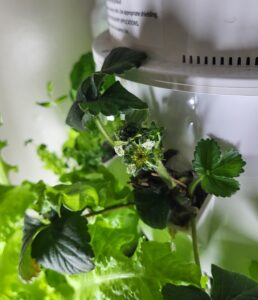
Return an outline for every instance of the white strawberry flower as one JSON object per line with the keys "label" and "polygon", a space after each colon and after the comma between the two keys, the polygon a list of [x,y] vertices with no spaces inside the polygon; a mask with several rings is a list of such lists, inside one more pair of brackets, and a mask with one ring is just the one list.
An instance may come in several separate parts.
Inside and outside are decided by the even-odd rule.
{"label": "white strawberry flower", "polygon": [[155,141],[150,140],[148,139],[147,141],[142,144],[142,147],[146,149],[147,150],[152,150],[152,149],[155,145]]}
{"label": "white strawberry flower", "polygon": [[124,153],[125,153],[122,145],[116,145],[115,147],[114,145],[114,150],[118,156],[122,157],[123,155],[124,157]]}
{"label": "white strawberry flower", "polygon": [[127,166],[127,173],[132,174],[130,175],[135,175],[137,171],[136,165],[134,164],[130,164],[128,165]]}

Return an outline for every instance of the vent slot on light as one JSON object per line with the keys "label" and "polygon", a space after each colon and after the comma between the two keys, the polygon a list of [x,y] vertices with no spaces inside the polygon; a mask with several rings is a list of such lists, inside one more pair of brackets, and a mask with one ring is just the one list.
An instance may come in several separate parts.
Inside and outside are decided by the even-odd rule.
{"label": "vent slot on light", "polygon": [[214,57],[203,56],[205,57],[198,56],[188,55],[190,56],[183,55],[182,58],[182,63],[185,64],[209,65],[218,66],[258,66],[258,57],[256,57],[252,59],[249,57],[235,57],[237,58],[230,57],[226,57],[220,56],[222,57],[218,57],[212,56]]}

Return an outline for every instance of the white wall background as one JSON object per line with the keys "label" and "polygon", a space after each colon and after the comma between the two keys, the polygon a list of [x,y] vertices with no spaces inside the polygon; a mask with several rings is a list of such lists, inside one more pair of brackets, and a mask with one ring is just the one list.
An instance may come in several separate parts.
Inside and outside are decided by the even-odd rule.
{"label": "white wall background", "polygon": [[[103,1],[83,0],[0,0],[0,111],[5,125],[0,128],[0,139],[8,139],[9,147],[4,150],[4,156],[10,163],[19,165],[19,173],[12,176],[12,182],[16,183],[26,179],[34,181],[42,179],[52,182],[54,178],[49,171],[42,171],[41,163],[35,153],[35,145],[46,142],[52,150],[58,150],[66,137],[66,130],[64,123],[67,107],[62,106],[57,108],[45,109],[38,106],[34,102],[46,100],[46,82],[52,79],[55,89],[55,95],[59,96],[66,93],[69,87],[69,74],[72,66],[82,54],[90,50],[92,38],[106,27],[105,18],[101,16],[104,6]],[[31,138],[35,143],[24,147],[24,141]]]}

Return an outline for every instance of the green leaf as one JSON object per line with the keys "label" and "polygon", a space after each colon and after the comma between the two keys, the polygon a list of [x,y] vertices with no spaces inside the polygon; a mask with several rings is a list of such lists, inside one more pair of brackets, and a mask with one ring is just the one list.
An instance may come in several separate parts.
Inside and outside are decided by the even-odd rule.
{"label": "green leaf", "polygon": [[216,140],[209,139],[205,139],[207,140],[201,139],[203,140],[199,141],[196,147],[195,152],[193,164],[194,171],[198,173],[198,174],[205,175],[209,172],[211,172],[216,165],[217,165],[220,159],[221,155],[220,147],[219,146],[215,141]]}
{"label": "green leaf", "polygon": [[76,101],[84,103],[85,102],[97,100],[97,99],[99,95],[99,90],[104,79],[105,75],[106,74],[97,73],[92,75],[85,80],[83,82],[79,88],[78,91],[76,99]]}
{"label": "green leaf", "polygon": [[35,103],[38,105],[42,107],[47,108],[53,107],[64,102],[68,97],[67,95],[62,95],[64,96],[61,96],[57,98],[53,101],[37,102]]}
{"label": "green leaf", "polygon": [[70,75],[70,77],[72,89],[77,90],[84,79],[88,77],[93,73],[95,72],[95,64],[93,58],[92,51],[81,56],[79,60],[74,66],[72,71]]}
{"label": "green leaf", "polygon": [[208,175],[203,177],[201,184],[202,187],[207,193],[217,195],[215,196],[228,197],[230,196],[241,188],[237,180],[231,178],[213,175]]}
{"label": "green leaf", "polygon": [[188,228],[192,219],[192,218],[196,216],[196,212],[195,208],[194,208],[191,200],[186,193],[177,188],[173,188],[175,189],[170,190],[170,196],[169,194],[170,204],[170,211],[169,222],[178,226]]}
{"label": "green leaf", "polygon": [[44,144],[42,144],[37,147],[37,153],[39,157],[44,164],[44,167],[49,170],[54,171],[52,172],[58,175],[62,175],[65,171],[67,166],[66,165],[63,159],[57,156],[57,154],[48,150],[48,147]]}
{"label": "green leaf", "polygon": [[56,199],[57,195],[61,203],[65,205],[69,209],[75,211],[82,211],[86,207],[92,207],[96,206],[99,202],[99,197],[97,192],[94,187],[87,183],[79,182],[75,182],[77,183],[66,185],[58,185],[48,189],[47,194],[49,200],[52,198]]}
{"label": "green leaf", "polygon": [[3,159],[1,151],[7,146],[7,141],[4,141],[0,140],[0,184],[7,185],[9,184],[9,173],[13,171],[16,172],[17,172],[18,169],[17,166],[14,166],[9,164]]}
{"label": "green leaf", "polygon": [[77,92],[77,90],[71,89],[70,88],[68,95],[69,93],[69,97],[72,102],[74,102],[76,98]]}
{"label": "green leaf", "polygon": [[0,241],[6,241],[13,233],[16,228],[20,224],[26,210],[35,200],[35,196],[30,190],[28,186],[24,185],[19,186],[15,187],[11,186],[4,186],[0,185],[0,217],[1,215],[0,222]]}
{"label": "green leaf", "polygon": [[122,257],[119,259],[107,258],[98,263],[96,269],[85,276],[79,286],[81,289],[78,297],[89,299],[119,300],[123,299],[130,300],[162,300],[161,288],[165,283],[184,284],[189,284],[198,285],[200,281],[200,272],[198,267],[192,263],[179,258],[176,251],[172,252],[170,243],[142,242],[139,245],[135,253],[132,257]]}
{"label": "green leaf", "polygon": [[138,98],[126,90],[120,83],[121,82],[117,82],[111,86],[108,90],[95,101],[91,102],[84,102],[80,104],[80,108],[85,112],[89,112],[94,115],[98,115],[100,113],[107,116],[113,115],[117,115],[119,113],[124,112],[130,108],[139,109],[146,109],[147,105]]}
{"label": "green leaf", "polygon": [[19,264],[19,274],[24,281],[30,281],[35,277],[37,277],[40,271],[40,267],[35,259],[31,258],[31,247],[34,236],[44,227],[44,224],[40,222],[41,221],[36,218],[30,217],[29,213],[26,213],[24,219],[23,238]]}
{"label": "green leaf", "polygon": [[126,170],[126,166],[123,162],[122,158],[117,156],[116,156],[109,161],[108,162],[107,167],[108,169],[121,184],[125,186],[130,182],[130,177]]}
{"label": "green leaf", "polygon": [[135,202],[137,211],[141,219],[148,225],[154,228],[164,229],[167,225],[170,212],[170,207],[169,203],[168,190],[166,186],[162,188],[158,189],[151,187],[139,188],[135,188],[134,190]]}
{"label": "green leaf", "polygon": [[31,255],[38,263],[46,268],[62,273],[73,274],[77,274],[90,271],[95,267],[92,261],[93,253],[90,244],[90,237],[87,230],[87,220],[80,215],[80,213],[74,213],[67,210],[63,209],[61,218],[56,216],[48,226],[38,233],[32,243],[32,248]]}
{"label": "green leaf", "polygon": [[51,270],[46,270],[45,273],[46,281],[49,286],[53,288],[60,293],[61,297],[60,300],[63,299],[74,299],[74,294],[75,292],[73,288],[69,285],[67,280],[65,276],[61,274],[55,272]]}
{"label": "green leaf", "polygon": [[137,126],[143,127],[143,123],[144,125],[147,121],[149,117],[149,113],[148,109],[140,109],[142,110],[135,109],[131,109],[127,111],[125,116],[125,120],[127,124],[133,124]]}
{"label": "green leaf", "polygon": [[102,84],[105,77],[105,74],[93,74],[93,75],[87,78],[80,86],[78,90],[76,100],[72,105],[69,111],[66,119],[66,123],[73,128],[79,131],[81,131],[85,130],[83,119],[84,117],[85,119],[85,113],[82,111],[80,106],[84,103],[95,101],[96,101],[99,95],[99,88],[100,90]]}
{"label": "green leaf", "polygon": [[36,199],[30,207],[32,209],[38,212],[42,215],[47,214],[52,210],[53,210],[57,209],[56,204],[52,205],[51,201],[50,197],[47,196],[47,192],[49,188],[42,180],[41,180],[36,183],[34,183],[26,181],[24,182],[35,198]]}
{"label": "green leaf", "polygon": [[64,96],[61,96],[55,99],[54,102],[56,105],[63,103],[64,101],[68,99],[68,96],[66,95],[62,95]]}
{"label": "green leaf", "polygon": [[[29,284],[24,284],[19,275],[18,274],[18,268],[20,257],[20,252],[22,245],[22,228],[25,211],[29,206],[33,205],[36,199],[36,195],[31,191],[31,187],[26,183],[16,187],[10,186],[0,186],[0,256],[0,299],[34,299],[36,294],[37,300],[46,300],[44,299],[58,300],[63,299],[55,287],[50,287],[47,283],[44,276],[44,272],[41,273],[38,278]],[[30,267],[24,259],[26,266],[26,273],[29,274]],[[71,297],[66,300],[72,300],[75,298]]]}
{"label": "green leaf", "polygon": [[7,145],[7,141],[1,140],[0,141],[0,150],[2,151]]}
{"label": "green leaf", "polygon": [[113,259],[106,260],[106,262],[97,266],[96,270],[87,274],[77,285],[80,289],[78,297],[78,299],[119,300],[162,300],[159,284],[157,282],[154,278],[154,273],[152,278],[148,278],[144,273],[144,267],[140,263],[134,262],[130,259],[124,261],[120,261]]}
{"label": "green leaf", "polygon": [[102,83],[100,87],[100,92],[101,94],[105,92],[108,89],[116,82],[116,77],[114,75],[110,75],[109,74],[105,75],[105,76]]}
{"label": "green leaf", "polygon": [[36,102],[36,104],[42,107],[49,108],[53,106],[54,104],[55,103],[48,101],[44,101],[46,102]]}
{"label": "green leaf", "polygon": [[211,300],[211,299],[203,290],[193,286],[178,286],[170,284],[168,284],[163,287],[162,291],[163,297],[164,300]]}
{"label": "green leaf", "polygon": [[102,94],[107,90],[116,82],[115,77],[115,76],[102,73],[94,73],[86,79],[83,82],[79,87],[76,99],[79,102],[85,102],[94,101],[98,98],[100,94]]}
{"label": "green leaf", "polygon": [[102,164],[102,158],[106,150],[103,146],[104,138],[100,132],[92,130],[81,132],[75,132],[72,128],[69,132],[69,136],[67,141],[63,144],[63,155],[66,160],[70,161],[74,161],[86,172],[97,169],[98,165]]}
{"label": "green leaf", "polygon": [[119,74],[133,67],[138,67],[146,56],[143,52],[126,48],[116,48],[108,56],[105,61],[101,72],[92,74],[94,71],[86,69],[88,78],[85,79],[80,86],[76,83],[73,89],[79,88],[76,99],[71,108],[66,119],[66,123],[77,130],[85,130],[85,124],[83,122],[84,114],[81,110],[94,115],[101,113],[108,116],[111,115],[115,115],[119,112],[123,112],[127,109],[131,108],[142,109],[147,107],[145,103],[132,94],[127,91],[118,83],[114,83],[114,76],[110,76],[110,74],[119,73]]}
{"label": "green leaf", "polygon": [[[52,81],[48,81],[46,85],[46,89],[47,95],[49,99],[52,99],[54,90],[54,86]],[[42,102],[36,102],[36,104],[40,106],[45,108],[49,108],[55,105],[56,103],[52,101],[44,101]]]}
{"label": "green leaf", "polygon": [[246,163],[242,160],[242,156],[235,150],[230,150],[226,152],[225,152],[221,158],[217,166],[214,167],[213,173],[218,176],[237,177],[242,173],[244,172],[243,166],[244,168],[245,164]]}
{"label": "green leaf", "polygon": [[66,120],[66,124],[70,126],[74,129],[78,131],[82,131],[85,130],[82,121],[84,114],[84,113],[80,108],[79,104],[81,103],[77,101],[75,101],[72,105],[68,113]]}
{"label": "green leaf", "polygon": [[54,89],[53,82],[52,81],[48,81],[46,86],[47,94],[49,98],[52,98]]}
{"label": "green leaf", "polygon": [[136,212],[132,209],[122,209],[118,211],[110,212],[104,216],[98,216],[93,224],[89,226],[89,232],[91,236],[91,245],[92,245],[95,257],[95,261],[102,263],[106,260],[112,257],[118,259],[122,259],[126,256],[131,256],[135,250],[138,240],[140,236],[138,230],[138,217]]}
{"label": "green leaf", "polygon": [[226,197],[230,196],[236,192],[239,188],[239,183],[233,178],[239,176],[244,170],[243,168],[246,164],[242,157],[236,150],[232,149],[222,154],[219,146],[214,140],[210,139],[205,139],[207,140],[202,140],[197,144],[194,156],[193,165],[193,169],[199,176],[202,188],[208,193],[213,194],[217,196]]}
{"label": "green leaf", "polygon": [[212,265],[213,284],[211,294],[212,300],[226,300],[230,299],[241,300],[249,300],[258,299],[258,282],[252,280],[240,274],[232,272],[227,271],[220,268],[218,266]]}
{"label": "green leaf", "polygon": [[127,185],[122,184],[115,178],[113,174],[109,172],[107,168],[103,167],[100,167],[94,171],[85,173],[84,171],[76,171],[66,175],[62,177],[63,180],[69,182],[73,184],[80,182],[86,186],[90,186],[95,189],[98,195],[98,199],[99,199],[98,203],[91,201],[89,207],[95,211],[103,209],[110,206],[114,205],[127,203],[131,196],[131,191]]}
{"label": "green leaf", "polygon": [[136,68],[140,67],[142,63],[146,60],[147,56],[145,52],[124,47],[119,47],[114,49],[109,53],[104,62],[101,70],[103,73],[114,74],[120,74],[124,73],[124,72],[136,67]]}
{"label": "green leaf", "polygon": [[155,278],[163,284],[168,283],[175,283],[179,284],[188,283],[198,286],[200,285],[201,273],[199,267],[190,261],[186,261],[185,259],[182,259],[180,253],[177,253],[177,251],[171,249],[171,243],[144,242],[141,247],[141,255],[139,259],[145,267],[145,272],[151,277],[155,273]]}
{"label": "green leaf", "polygon": [[95,203],[99,203],[99,197],[97,192],[95,188],[89,185],[80,183],[73,184],[73,185],[64,191],[66,192],[62,194],[62,200],[65,206],[74,211],[80,211],[86,207],[89,206],[93,206],[97,204]]}
{"label": "green leaf", "polygon": [[250,275],[254,280],[258,281],[258,261],[252,260],[249,267],[249,271]]}
{"label": "green leaf", "polygon": [[[28,300],[32,299],[43,300],[49,299],[53,300],[57,300],[64,299],[58,287],[51,287],[46,280],[44,274],[44,270],[34,281],[29,284],[25,284],[18,275],[18,271],[17,269],[19,262],[19,257],[21,246],[22,235],[22,231],[21,226],[23,217],[20,217],[19,222],[6,242],[0,241],[0,272],[1,276],[0,285],[0,299],[3,300]],[[70,300],[74,300],[74,297],[65,297],[65,299]]]}

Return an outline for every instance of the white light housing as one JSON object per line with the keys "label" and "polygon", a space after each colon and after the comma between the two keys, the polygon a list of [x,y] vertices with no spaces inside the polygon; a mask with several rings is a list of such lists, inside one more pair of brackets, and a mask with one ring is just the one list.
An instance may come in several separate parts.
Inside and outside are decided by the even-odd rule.
{"label": "white light housing", "polygon": [[258,20],[257,16],[258,2],[254,0],[196,0],[192,1],[186,0],[132,0],[128,1],[122,0],[107,0],[107,7],[109,26],[109,32],[104,33],[96,40],[94,48],[95,58],[100,62],[108,51],[116,46],[127,46],[144,50],[148,53],[151,58],[148,63],[137,72],[137,76],[131,72],[131,79],[147,84],[184,91],[219,94],[246,95],[258,95]]}

